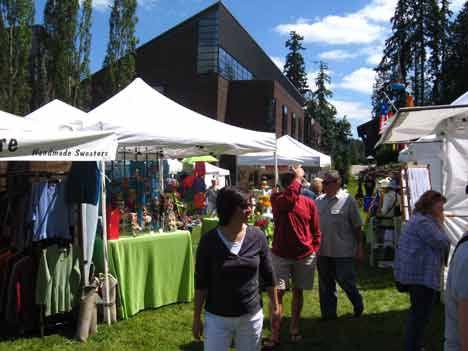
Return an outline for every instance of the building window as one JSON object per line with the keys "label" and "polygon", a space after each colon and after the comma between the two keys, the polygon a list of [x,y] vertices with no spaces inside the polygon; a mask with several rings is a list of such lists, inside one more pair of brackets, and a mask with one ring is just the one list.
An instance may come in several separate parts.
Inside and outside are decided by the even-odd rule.
{"label": "building window", "polygon": [[293,112],[292,111],[291,118],[291,136],[295,138],[296,136],[296,125],[297,121],[296,118],[296,114]]}
{"label": "building window", "polygon": [[218,72],[218,58],[219,36],[219,28],[218,11],[214,11],[207,14],[198,21],[198,49],[197,72],[202,73]]}
{"label": "building window", "polygon": [[303,124],[301,119],[298,119],[297,124],[298,122],[298,140],[301,142],[303,142]]}
{"label": "building window", "polygon": [[304,118],[304,142],[306,145],[310,145],[311,141],[311,128],[312,122],[310,118],[306,116]]}
{"label": "building window", "polygon": [[276,130],[276,100],[275,98],[269,99],[268,97],[267,102],[267,107],[266,126],[266,130],[270,132],[275,132]]}
{"label": "building window", "polygon": [[286,105],[283,105],[282,108],[282,135],[286,135],[288,132],[288,109]]}
{"label": "building window", "polygon": [[219,72],[225,79],[230,80],[252,80],[254,75],[249,71],[232,56],[222,48],[220,46],[219,51]]}

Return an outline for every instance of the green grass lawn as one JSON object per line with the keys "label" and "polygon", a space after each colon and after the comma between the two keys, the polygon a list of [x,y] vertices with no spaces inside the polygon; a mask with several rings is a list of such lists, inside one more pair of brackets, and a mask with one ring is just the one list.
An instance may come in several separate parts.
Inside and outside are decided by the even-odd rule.
{"label": "green grass lawn", "polygon": [[[318,289],[306,293],[302,324],[304,340],[296,345],[288,343],[287,327],[289,312],[290,294],[286,295],[287,311],[282,330],[283,346],[278,350],[363,350],[401,350],[401,346],[408,302],[408,296],[395,291],[390,271],[359,267],[360,287],[363,294],[366,306],[364,315],[358,319],[351,318],[352,307],[341,291],[339,297],[339,320],[324,323],[319,321]],[[64,351],[73,350],[202,350],[202,345],[192,341],[191,328],[192,304],[178,304],[140,313],[129,320],[119,322],[109,327],[100,324],[98,333],[84,344],[72,340],[66,331],[40,338],[35,337],[0,343],[0,350],[10,351],[15,350],[45,350],[49,351],[56,350]],[[443,306],[437,305],[428,333],[426,350],[442,350],[443,330]],[[265,324],[265,335],[269,335],[268,324]]]}
{"label": "green grass lawn", "polygon": [[[366,351],[401,350],[406,312],[409,305],[408,296],[397,292],[394,285],[391,271],[360,266],[358,270],[360,288],[366,305],[364,315],[357,319],[351,318],[352,307],[343,292],[339,291],[339,320],[324,323],[319,321],[320,314],[317,288],[305,294],[302,324],[303,341],[297,344],[288,343],[288,328],[290,305],[290,294],[286,295],[286,314],[282,328],[282,346],[277,350]],[[107,350],[111,351],[132,350],[203,350],[202,344],[193,341],[191,335],[192,304],[179,304],[142,312],[126,321],[121,321],[109,327],[100,324],[98,333],[83,344],[72,340],[73,332],[65,329],[43,338],[33,337],[11,341],[0,342],[0,351],[26,350],[30,351]],[[443,306],[439,304],[436,308],[427,335],[427,351],[443,350]],[[200,234],[197,229],[193,234],[194,250]],[[269,336],[269,327],[266,321],[264,335]],[[355,192],[355,186],[347,187],[353,195]]]}

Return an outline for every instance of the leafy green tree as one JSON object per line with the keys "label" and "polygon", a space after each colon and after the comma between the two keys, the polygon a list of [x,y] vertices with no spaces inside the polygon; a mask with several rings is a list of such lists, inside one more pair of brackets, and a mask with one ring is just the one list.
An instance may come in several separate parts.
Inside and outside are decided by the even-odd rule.
{"label": "leafy green tree", "polygon": [[109,21],[109,39],[106,56],[103,65],[106,69],[106,82],[110,89],[109,93],[114,94],[121,90],[133,80],[136,74],[135,61],[135,52],[138,41],[135,34],[135,29],[137,22],[136,10],[137,6],[137,0],[114,0]]}
{"label": "leafy green tree", "polygon": [[284,72],[285,76],[289,79],[302,95],[305,95],[309,90],[307,82],[307,75],[303,56],[301,52],[306,49],[302,46],[302,42],[304,38],[294,31],[290,31],[290,38],[286,42],[285,46],[290,50],[286,57],[286,61],[284,67]]}
{"label": "leafy green tree", "polygon": [[19,115],[23,115],[29,113],[29,105],[31,97],[30,74],[29,69],[32,40],[32,27],[34,19],[34,2],[30,0],[0,0],[0,78],[2,83],[0,86],[0,103],[3,110]]}
{"label": "leafy green tree", "polygon": [[47,67],[48,77],[50,88],[49,97],[52,99],[58,98],[65,102],[72,104],[74,103],[74,87],[80,83],[76,81],[76,38],[79,8],[79,0],[48,0],[45,5],[44,18],[44,24],[47,35],[47,48],[48,54]]}

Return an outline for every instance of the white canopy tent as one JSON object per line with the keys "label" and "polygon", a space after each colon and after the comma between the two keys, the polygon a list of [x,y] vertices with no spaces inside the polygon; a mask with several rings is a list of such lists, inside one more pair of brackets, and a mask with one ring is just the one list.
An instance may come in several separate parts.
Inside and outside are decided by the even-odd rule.
{"label": "white canopy tent", "polygon": [[80,110],[57,99],[56,99],[25,116],[26,120],[49,125],[56,126],[60,129],[71,129],[78,130],[82,128],[88,118],[88,114]]}
{"label": "white canopy tent", "polygon": [[[278,165],[289,165],[292,163],[300,163],[304,166],[313,167],[327,167],[331,166],[331,160],[330,156],[321,153],[305,145],[293,138],[287,135],[277,138],[277,147],[276,156],[278,161]],[[271,165],[275,165],[275,155],[271,152],[260,152],[256,153],[250,153],[238,157],[238,166],[251,166],[255,165],[260,166]]]}
{"label": "white canopy tent", "polygon": [[211,181],[213,178],[218,179],[218,182],[219,188],[223,188],[227,185],[226,182],[226,178],[230,176],[230,172],[229,170],[218,167],[207,162],[204,162],[205,172],[204,180],[207,187],[211,186]]}
{"label": "white canopy tent", "polygon": [[[438,142],[439,146],[433,145],[433,159],[438,160],[441,164],[439,175],[441,179],[441,191],[447,199],[445,206],[446,217],[445,225],[451,241],[454,245],[468,229],[468,105],[449,105],[424,108],[413,108],[401,110],[396,116],[393,122],[384,133],[378,144],[387,143],[400,143],[407,142],[433,134],[435,135],[434,143]],[[414,157],[419,162],[424,162],[423,155],[417,152]],[[464,96],[468,98],[467,94],[454,101],[454,104],[464,102]],[[420,143],[417,142],[409,147],[416,151],[421,148],[412,146]],[[424,147],[429,150],[428,143]]]}
{"label": "white canopy tent", "polygon": [[89,113],[89,119],[86,130],[95,130],[111,131],[117,134],[120,151],[152,154],[156,156],[161,152],[166,156],[182,157],[187,154],[191,156],[210,153],[235,155],[250,152],[275,150],[275,137],[273,133],[266,133],[253,131],[229,125],[204,116],[182,106],[166,97],[151,87],[138,77],[127,87]]}

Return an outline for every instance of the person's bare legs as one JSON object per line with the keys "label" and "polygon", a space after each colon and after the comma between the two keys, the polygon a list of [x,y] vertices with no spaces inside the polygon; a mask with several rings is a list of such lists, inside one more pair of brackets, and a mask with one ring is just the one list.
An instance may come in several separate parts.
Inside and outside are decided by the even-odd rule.
{"label": "person's bare legs", "polygon": [[[275,325],[270,317],[271,334],[270,341],[273,343],[278,343],[280,338],[280,329],[281,321],[283,314],[283,298],[285,291],[286,290],[278,290],[278,301],[279,317],[278,321]],[[271,310],[272,306],[270,303],[270,316],[272,315]]]}
{"label": "person's bare legs", "polygon": [[290,341],[299,341],[296,339],[300,338],[300,332],[299,328],[301,312],[303,307],[303,289],[293,288],[292,291],[291,315],[291,321],[289,330],[292,340]]}

